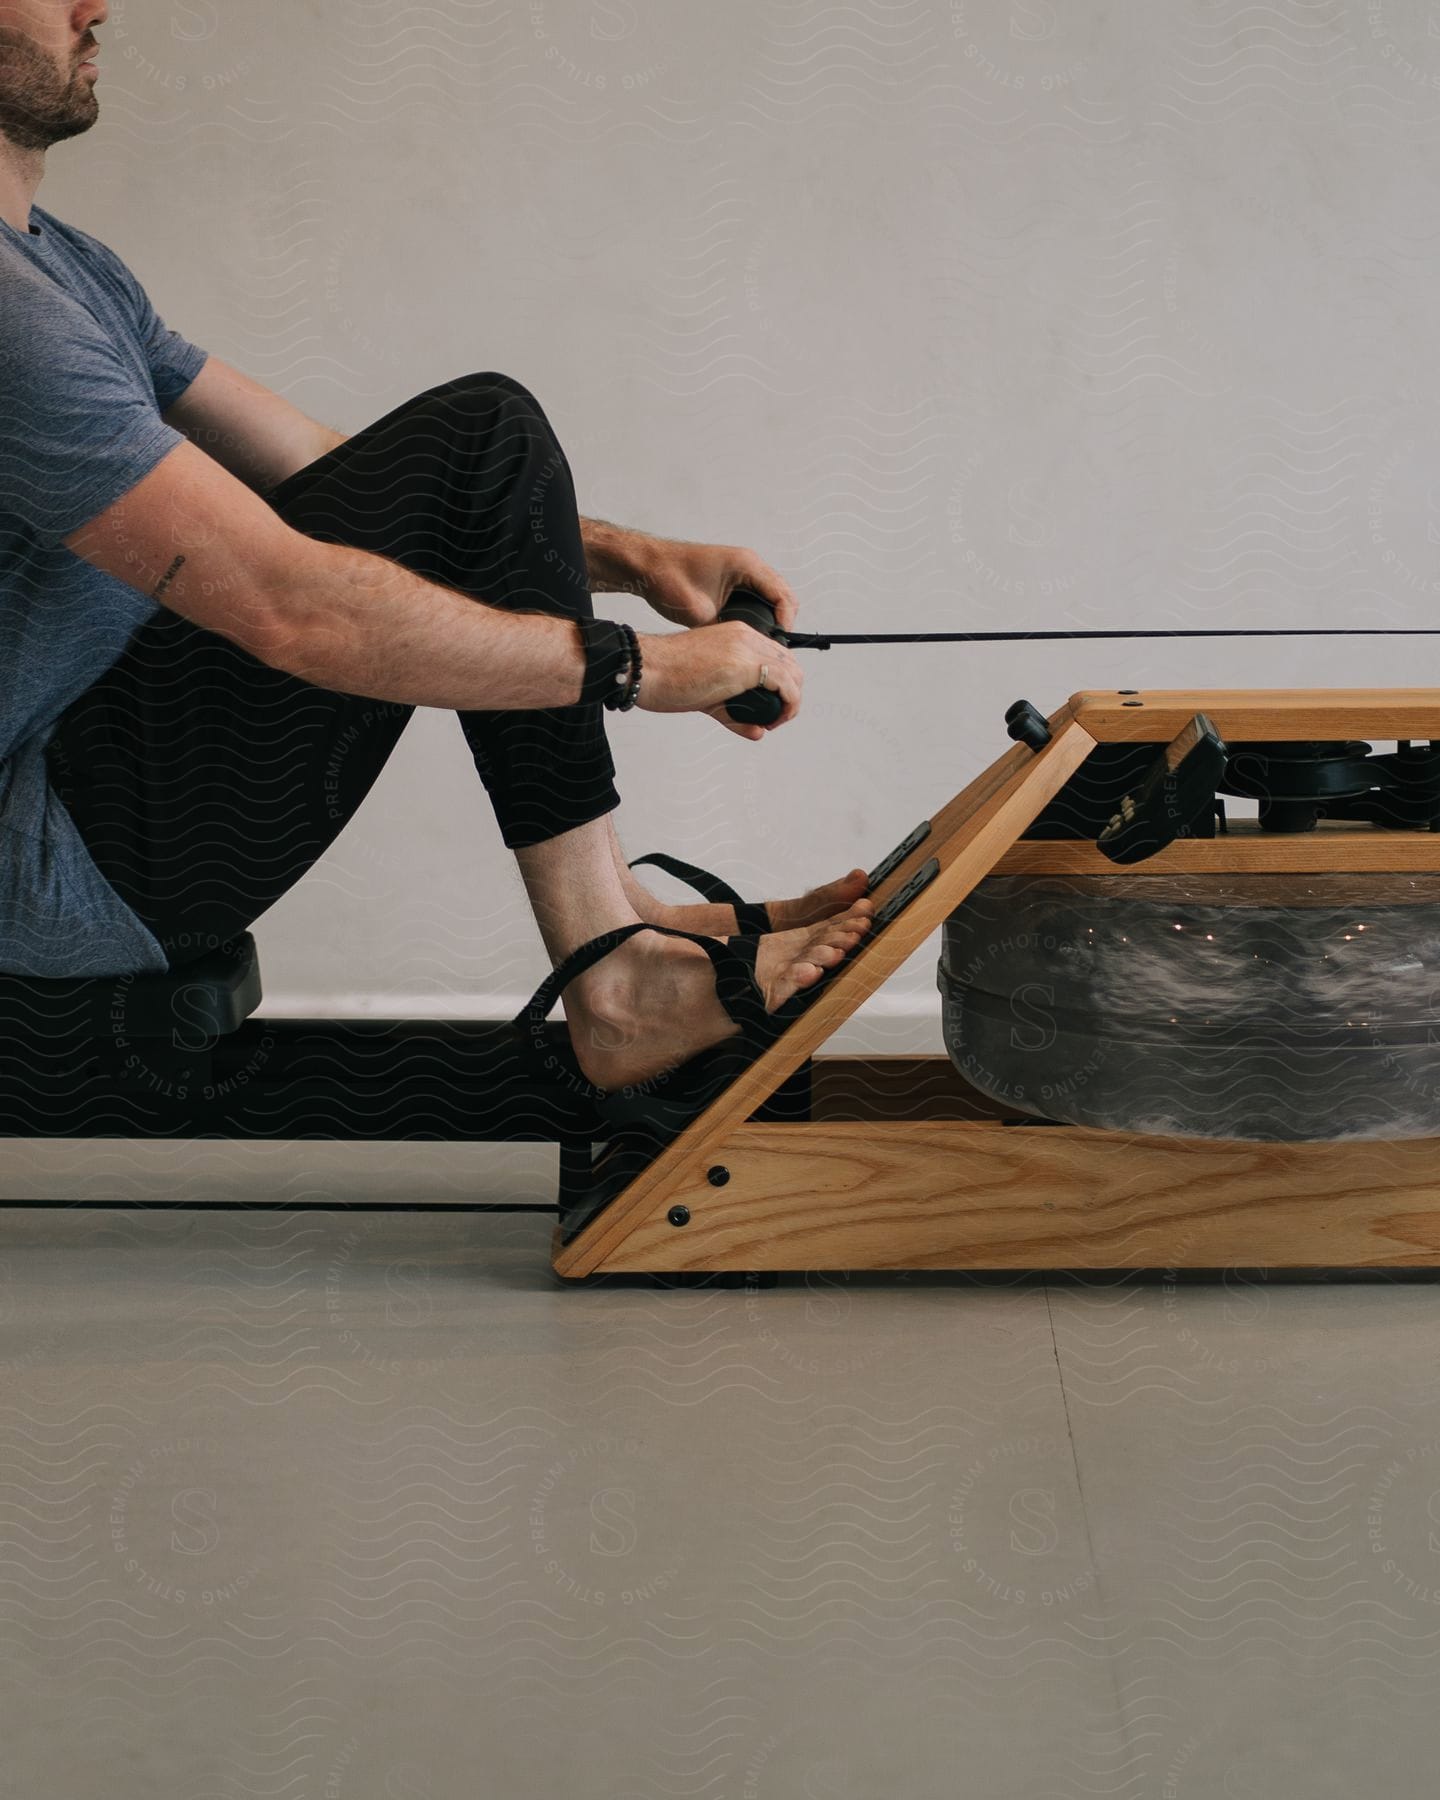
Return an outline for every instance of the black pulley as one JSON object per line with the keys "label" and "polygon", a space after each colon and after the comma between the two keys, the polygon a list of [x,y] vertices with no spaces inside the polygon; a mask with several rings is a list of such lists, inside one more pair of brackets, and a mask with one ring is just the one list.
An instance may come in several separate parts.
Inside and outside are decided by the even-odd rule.
{"label": "black pulley", "polygon": [[1220,787],[1223,793],[1257,799],[1260,829],[1288,833],[1310,831],[1336,800],[1352,800],[1369,794],[1375,780],[1366,762],[1372,746],[1359,741],[1234,744]]}

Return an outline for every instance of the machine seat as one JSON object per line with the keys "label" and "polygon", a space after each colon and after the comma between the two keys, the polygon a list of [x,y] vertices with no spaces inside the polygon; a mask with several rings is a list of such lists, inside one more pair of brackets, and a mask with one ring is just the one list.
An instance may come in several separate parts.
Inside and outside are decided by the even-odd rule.
{"label": "machine seat", "polygon": [[235,1031],[260,1003],[262,992],[256,945],[249,931],[171,973],[90,978],[46,978],[0,973],[0,1037],[35,1037],[37,1033],[110,1037],[211,1039]]}

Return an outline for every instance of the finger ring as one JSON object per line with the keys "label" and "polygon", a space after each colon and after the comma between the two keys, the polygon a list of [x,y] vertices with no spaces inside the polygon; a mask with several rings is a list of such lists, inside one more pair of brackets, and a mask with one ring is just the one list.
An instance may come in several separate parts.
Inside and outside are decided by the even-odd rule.
{"label": "finger ring", "polygon": [[759,687],[762,689],[768,689],[768,665],[762,665],[760,672]]}

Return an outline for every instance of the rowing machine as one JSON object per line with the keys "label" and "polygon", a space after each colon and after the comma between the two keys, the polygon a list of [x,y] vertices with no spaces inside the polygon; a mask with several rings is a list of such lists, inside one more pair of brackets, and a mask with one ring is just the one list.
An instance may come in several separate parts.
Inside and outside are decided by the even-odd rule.
{"label": "rowing machine", "polygon": [[[1132,880],[1183,873],[1196,889],[1263,875],[1283,892],[1322,876],[1353,876],[1375,898],[1400,890],[1440,899],[1440,845],[1435,746],[1440,739],[1440,690],[1082,691],[1047,719],[1022,701],[1007,716],[1014,746],[906,838],[871,876],[878,925],[816,991],[814,1003],[710,1105],[669,1141],[611,1139],[569,1159],[552,1259],[562,1278],[638,1272],[1091,1268],[1414,1268],[1440,1265],[1440,1136],[1327,1140],[1322,1132],[1271,1140],[1109,1130],[1038,1117],[968,1082],[950,1057],[820,1057],[821,1045],[990,877]],[[1263,818],[1224,820],[1222,793],[1260,788]],[[1370,757],[1369,740],[1397,743],[1393,756]],[[1428,1052],[1440,1089],[1440,1051]]]}

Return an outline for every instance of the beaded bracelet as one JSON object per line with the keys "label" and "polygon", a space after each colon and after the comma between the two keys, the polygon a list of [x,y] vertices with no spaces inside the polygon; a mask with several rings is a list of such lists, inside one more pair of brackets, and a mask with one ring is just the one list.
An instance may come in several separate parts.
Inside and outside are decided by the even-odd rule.
{"label": "beaded bracelet", "polygon": [[626,623],[620,622],[627,639],[630,653],[629,680],[622,693],[610,703],[615,711],[630,711],[637,703],[643,671],[643,660],[636,632]]}
{"label": "beaded bracelet", "polygon": [[632,660],[626,629],[621,623],[607,620],[586,618],[578,621],[586,659],[586,668],[579,699],[582,704],[600,704],[613,708],[615,695],[626,683],[626,672]]}

